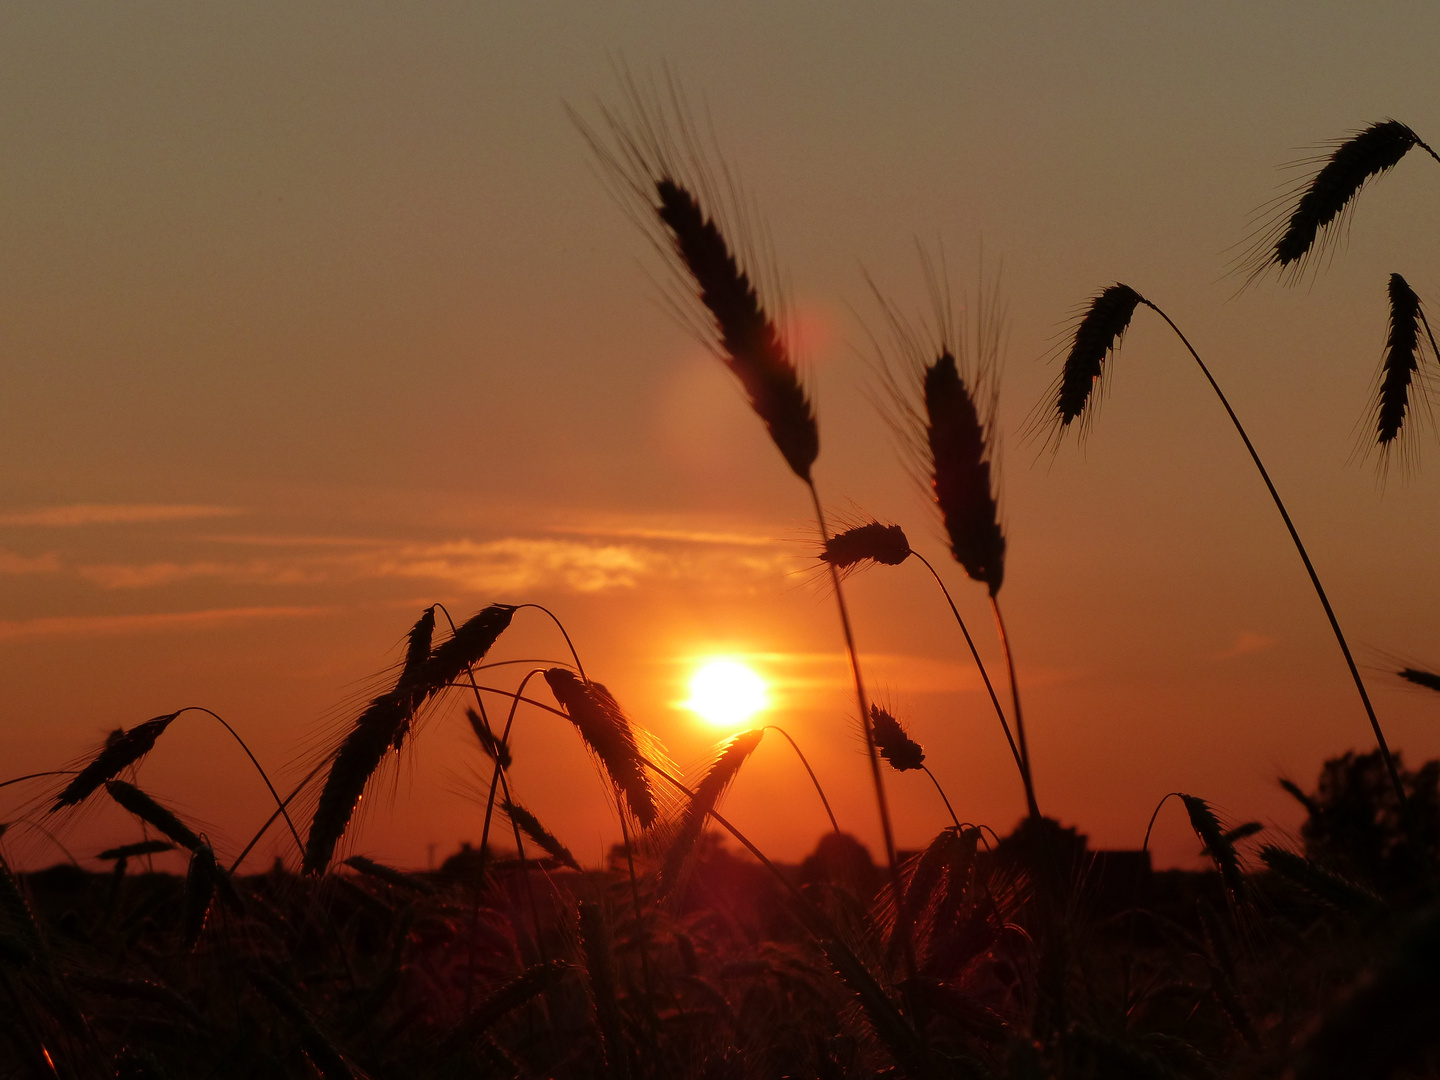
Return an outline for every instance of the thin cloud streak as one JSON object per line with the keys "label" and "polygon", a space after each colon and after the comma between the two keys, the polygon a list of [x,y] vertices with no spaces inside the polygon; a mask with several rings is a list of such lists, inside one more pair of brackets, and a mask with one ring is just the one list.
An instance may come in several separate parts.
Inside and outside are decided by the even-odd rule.
{"label": "thin cloud streak", "polygon": [[0,526],[78,527],[91,525],[152,523],[238,516],[245,512],[239,508],[207,505],[113,504],[76,504],[67,506],[48,507],[0,514]]}
{"label": "thin cloud streak", "polygon": [[126,635],[186,628],[201,628],[248,620],[309,617],[332,612],[335,608],[316,606],[268,606],[218,609],[187,612],[124,615],[43,617],[25,620],[0,620],[0,641],[58,637],[93,637]]}
{"label": "thin cloud streak", "polygon": [[757,534],[753,534],[645,527],[555,526],[548,531],[558,534],[603,538],[648,540],[703,545],[726,546],[771,547],[778,542],[774,537]]}
{"label": "thin cloud streak", "polygon": [[439,581],[464,591],[520,594],[548,588],[583,594],[638,587],[641,583],[670,580],[715,581],[784,577],[786,557],[779,553],[765,556],[708,549],[675,552],[643,544],[595,544],[564,540],[511,537],[487,541],[462,540],[428,544],[402,543],[312,554],[233,561],[207,560],[82,565],[76,571],[83,579],[109,590],[155,588],[198,579],[277,586],[304,586],[387,579]]}
{"label": "thin cloud streak", "polygon": [[1250,631],[1243,631],[1237,635],[1235,642],[1228,648],[1213,655],[1213,659],[1217,661],[1229,660],[1267,650],[1275,646],[1276,640],[1269,636]]}
{"label": "thin cloud streak", "polygon": [[58,572],[64,567],[57,553],[49,552],[36,556],[27,556],[5,549],[0,549],[0,575],[21,575],[51,573]]}

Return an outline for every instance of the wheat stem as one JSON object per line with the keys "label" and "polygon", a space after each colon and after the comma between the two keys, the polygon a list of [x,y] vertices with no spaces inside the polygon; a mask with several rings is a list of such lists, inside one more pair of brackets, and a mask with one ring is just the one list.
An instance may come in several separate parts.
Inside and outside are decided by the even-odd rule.
{"label": "wheat stem", "polygon": [[833,830],[837,834],[841,832],[830,804],[816,775],[798,744],[785,730],[777,725],[767,725],[761,730],[773,730],[779,733],[787,740],[794,750],[810,778],[829,818]]}
{"label": "wheat stem", "polygon": [[1142,298],[1141,302],[1159,315],[1175,333],[1195,361],[1216,394],[1249,453],[1279,512],[1300,557],[1329,622],[1367,715],[1414,843],[1422,856],[1430,884],[1434,886],[1434,870],[1392,755],[1365,686],[1346,639],[1316,570],[1283,502],[1264,465],[1236,414],[1210,371],[1186,336],[1164,311],[1150,301]]}
{"label": "wheat stem", "polygon": [[260,775],[277,806],[277,811],[284,819],[302,857],[304,852],[304,846],[293,823],[288,814],[285,801],[282,801],[265,771],[243,739],[226,720],[209,708],[198,706],[188,706],[178,712],[199,711],[209,715],[221,724],[232,736],[250,760]]}
{"label": "wheat stem", "polygon": [[931,574],[942,592],[963,635],[977,666],[1000,723],[1026,791],[1027,807],[1033,816],[1038,817],[1039,813],[1022,756],[1013,736],[1002,706],[974,642],[943,580],[930,562],[917,552],[913,552]]}
{"label": "wheat stem", "polygon": [[989,597],[996,624],[998,637],[1005,656],[1012,697],[1012,703],[1016,735],[1032,815],[1038,822],[1040,813],[1034,792],[1033,774],[1026,738],[1017,679],[1010,642],[996,594],[992,592]]}
{"label": "wheat stem", "polygon": [[[833,564],[827,563],[834,590],[861,717],[888,863],[892,876],[897,876],[897,862],[891,822],[870,715],[868,699],[865,690],[852,628],[838,572]],[[829,536],[818,492],[813,482],[807,481],[822,541]]]}
{"label": "wheat stem", "polygon": [[931,780],[947,809],[957,829],[961,828],[961,824],[943,788],[929,767],[922,764],[921,768],[924,772]]}

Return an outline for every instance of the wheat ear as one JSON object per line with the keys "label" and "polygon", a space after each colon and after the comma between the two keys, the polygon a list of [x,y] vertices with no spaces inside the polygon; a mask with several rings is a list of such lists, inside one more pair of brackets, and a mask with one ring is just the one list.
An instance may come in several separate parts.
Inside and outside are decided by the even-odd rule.
{"label": "wheat ear", "polygon": [[1319,253],[1334,239],[1342,222],[1365,184],[1391,170],[1412,149],[1418,146],[1435,158],[1435,153],[1412,129],[1397,120],[1389,119],[1373,124],[1338,143],[1311,178],[1296,189],[1294,206],[1277,221],[1275,228],[1262,235],[1260,249],[1255,254],[1251,278],[1275,267],[1291,280],[1299,279],[1311,258]]}
{"label": "wheat ear", "polygon": [[686,809],[674,840],[668,848],[660,870],[659,885],[662,894],[670,892],[678,885],[689,857],[703,832],[708,817],[718,804],[724,792],[735,779],[743,763],[758,746],[764,734],[764,728],[740,733],[730,740],[700,782]]}
{"label": "wheat ear", "polygon": [[[1437,355],[1436,345],[1418,296],[1400,274],[1394,272],[1388,281],[1389,315],[1386,345],[1374,398],[1374,445],[1379,449],[1381,476],[1386,475],[1392,454],[1399,450],[1404,465],[1414,462],[1409,452],[1414,446],[1413,440],[1403,440],[1403,432],[1414,426],[1416,402],[1411,398],[1415,389],[1425,390],[1424,345],[1428,341],[1432,357]],[[1423,396],[1420,403],[1429,406]]]}

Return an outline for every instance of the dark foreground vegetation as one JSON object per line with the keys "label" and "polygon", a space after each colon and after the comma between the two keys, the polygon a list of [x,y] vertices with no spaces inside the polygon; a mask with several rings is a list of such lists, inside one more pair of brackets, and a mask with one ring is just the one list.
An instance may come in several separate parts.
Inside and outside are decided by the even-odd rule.
{"label": "dark foreground vegetation", "polygon": [[[1322,1076],[1435,1075],[1440,995],[1440,910],[1426,906],[1422,853],[1413,850],[1377,755],[1349,755],[1329,762],[1314,792],[1291,786],[1308,811],[1301,852],[1270,845],[1254,824],[1221,832],[1211,872],[1152,872],[1144,852],[1090,852],[1075,830],[1024,825],[992,847],[977,828],[947,828],[923,851],[903,855],[900,900],[859,842],[832,832],[800,866],[766,867],[709,834],[696,845],[682,885],[663,901],[656,893],[659,866],[642,854],[634,888],[623,844],[600,872],[466,847],[432,874],[404,874],[357,857],[341,872],[306,877],[284,869],[231,877],[218,867],[181,878],[142,870],[147,853],[172,842],[139,843],[106,875],[68,865],[0,879],[0,1075],[102,1077],[868,1077],[1099,1077]],[[1423,807],[1429,858],[1440,856],[1440,761],[1405,776],[1413,804]],[[1036,885],[1057,867],[1063,885],[1051,896]]]}

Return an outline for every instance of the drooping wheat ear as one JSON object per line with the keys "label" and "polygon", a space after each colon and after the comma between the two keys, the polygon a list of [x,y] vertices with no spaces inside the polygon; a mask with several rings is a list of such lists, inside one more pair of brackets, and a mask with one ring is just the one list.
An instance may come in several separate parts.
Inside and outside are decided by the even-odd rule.
{"label": "drooping wheat ear", "polygon": [[850,571],[866,561],[893,566],[902,564],[912,553],[907,537],[900,525],[884,525],[874,520],[846,529],[827,538],[819,559],[841,571]]}
{"label": "drooping wheat ear", "polygon": [[[371,776],[377,770],[387,751],[395,749],[418,709],[431,697],[452,684],[468,666],[481,660],[510,622],[515,608],[498,604],[485,608],[457,628],[453,635],[412,667],[408,659],[394,688],[374,699],[361,714],[336,752],[319,799],[306,842],[302,867],[306,873],[320,873],[327,867]],[[417,656],[428,629],[433,630],[434,614],[430,608],[412,628],[409,653]]]}
{"label": "drooping wheat ear", "polygon": [[167,841],[157,840],[147,840],[104,850],[95,857],[104,861],[109,861],[160,853],[173,850],[174,845]]}
{"label": "drooping wheat ear", "polygon": [[659,886],[662,894],[670,892],[680,882],[686,862],[703,832],[708,816],[717,807],[724,792],[735,779],[741,766],[760,743],[765,730],[758,729],[744,732],[731,739],[697,786],[682,819],[675,838],[668,849],[660,871]]}
{"label": "drooping wheat ear", "polygon": [[655,178],[656,213],[669,231],[678,257],[692,277],[700,299],[713,318],[721,358],[740,383],[750,403],[793,472],[808,484],[819,447],[817,421],[780,332],[766,313],[746,271],[741,268],[715,221],[705,213],[694,194],[668,175]]}
{"label": "drooping wheat ear", "polygon": [[185,952],[193,951],[198,942],[208,918],[217,885],[217,878],[220,872],[214,854],[209,845],[204,844],[192,854],[187,875],[184,897],[182,925],[182,947]]}
{"label": "drooping wheat ear", "polygon": [[1368,888],[1302,856],[1274,845],[1264,845],[1258,854],[1267,867],[1319,901],[1344,913],[1359,916],[1372,914],[1384,908],[1385,902]]}
{"label": "drooping wheat ear", "polygon": [[623,794],[625,803],[644,829],[655,824],[658,813],[654,796],[647,776],[640,762],[638,745],[629,720],[608,690],[601,684],[591,681],[583,681],[568,669],[550,668],[543,673],[552,693],[578,731],[586,745],[597,757],[611,781]]}
{"label": "drooping wheat ear", "polygon": [[1003,582],[1005,543],[991,471],[992,436],[983,423],[974,397],[960,375],[953,354],[946,348],[925,371],[923,386],[932,469],[931,478],[934,498],[942,517],[952,552],[970,578],[986,584],[992,597],[997,594]]}
{"label": "drooping wheat ear", "polygon": [[533,813],[507,799],[501,803],[502,808],[514,825],[550,856],[563,865],[575,870],[582,869],[568,848],[543,825]]}
{"label": "drooping wheat ear", "polygon": [[[1375,445],[1380,450],[1382,477],[1386,471],[1392,454],[1401,444],[1401,437],[1408,420],[1413,428],[1415,420],[1415,402],[1411,401],[1412,389],[1418,385],[1423,395],[1425,387],[1422,366],[1424,352],[1421,332],[1423,328],[1433,353],[1435,344],[1418,297],[1401,275],[1391,274],[1388,286],[1390,312],[1386,346],[1375,395]],[[1421,405],[1429,405],[1422,395]]]}
{"label": "drooping wheat ear", "polygon": [[562,960],[546,960],[533,965],[479,1002],[472,1013],[456,1031],[468,1041],[478,1040],[502,1018],[539,996],[575,968]]}
{"label": "drooping wheat ear", "polygon": [[415,875],[381,864],[362,855],[355,855],[345,859],[345,865],[349,866],[365,876],[403,890],[425,896],[434,895],[435,890],[433,886]]}
{"label": "drooping wheat ear", "polygon": [[1440,691],[1440,673],[1407,667],[1395,673],[1401,678],[1413,684],[1436,691]]}
{"label": "drooping wheat ear", "polygon": [[1291,199],[1298,194],[1291,210],[1281,214],[1274,227],[1261,235],[1261,246],[1253,258],[1252,278],[1274,267],[1292,281],[1300,277],[1311,257],[1321,252],[1334,237],[1341,222],[1366,183],[1393,168],[1412,148],[1419,146],[1434,156],[1434,152],[1409,126],[1392,119],[1373,124],[1339,143],[1314,175],[1290,194]]}
{"label": "drooping wheat ear", "polygon": [[124,781],[110,780],[104,785],[108,793],[115,802],[180,845],[194,852],[204,845],[204,841],[172,812],[135,786]]}
{"label": "drooping wheat ear", "polygon": [[1203,799],[1182,793],[1180,797],[1185,807],[1193,829],[1204,845],[1208,856],[1213,860],[1220,873],[1227,892],[1234,901],[1242,901],[1245,895],[1245,879],[1234,844],[1227,839],[1225,833],[1213,811]]}
{"label": "drooping wheat ear", "polygon": [[[419,684],[425,666],[430,658],[436,618],[435,608],[427,608],[408,633],[406,656],[395,687],[398,692],[415,689]],[[407,717],[397,728],[392,741],[392,748],[397,752],[401,750],[406,736],[409,732],[411,716]]]}
{"label": "drooping wheat ear", "polygon": [[1106,288],[1090,301],[1076,326],[1071,345],[1055,390],[1055,401],[1052,415],[1059,437],[1077,419],[1082,419],[1082,431],[1093,394],[1101,389],[1106,359],[1118,346],[1142,297],[1129,286],[1118,283]]}
{"label": "drooping wheat ear", "polygon": [[875,743],[882,757],[898,772],[922,768],[925,754],[921,745],[910,737],[893,714],[877,705],[872,703],[870,713]]}
{"label": "drooping wheat ear", "polygon": [[512,760],[508,744],[496,735],[486,719],[472,708],[467,707],[466,713],[468,721],[484,753],[502,769],[510,769]]}
{"label": "drooping wheat ear", "polygon": [[144,722],[107,741],[105,746],[90,763],[83,768],[59,794],[51,808],[52,813],[64,807],[79,804],[103,783],[138,761],[153,748],[157,739],[180,713],[174,712]]}

